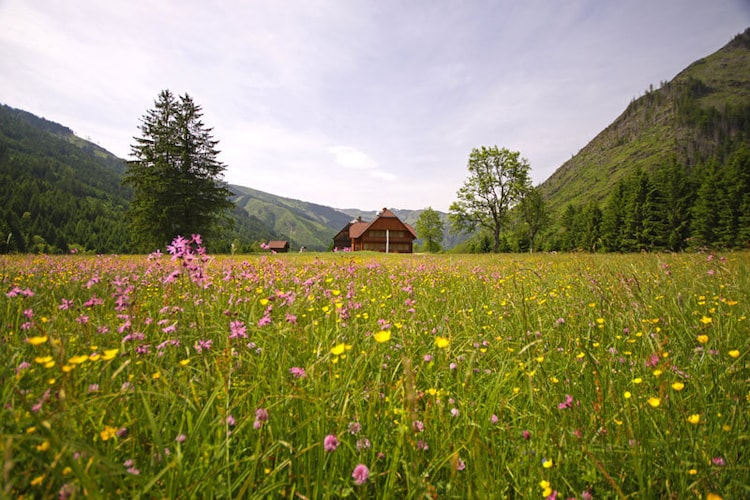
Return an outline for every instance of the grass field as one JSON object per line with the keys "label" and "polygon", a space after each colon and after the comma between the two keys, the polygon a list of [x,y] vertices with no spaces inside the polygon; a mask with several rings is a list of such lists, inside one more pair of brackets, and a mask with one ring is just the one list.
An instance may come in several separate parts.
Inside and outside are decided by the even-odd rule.
{"label": "grass field", "polygon": [[532,255],[436,256],[345,253],[220,257],[202,256],[193,242],[173,246],[174,256],[0,256],[0,305],[2,493],[7,497],[292,498],[358,497],[363,498],[747,498],[750,494],[750,363],[750,254]]}

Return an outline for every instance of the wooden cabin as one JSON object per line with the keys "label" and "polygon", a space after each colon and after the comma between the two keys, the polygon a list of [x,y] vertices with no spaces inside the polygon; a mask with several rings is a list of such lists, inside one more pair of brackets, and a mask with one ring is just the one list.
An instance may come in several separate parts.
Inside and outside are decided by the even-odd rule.
{"label": "wooden cabin", "polygon": [[372,222],[361,221],[361,217],[347,224],[334,238],[334,248],[340,250],[348,249],[352,251],[375,251],[389,253],[413,253],[413,243],[417,238],[416,232],[412,226],[403,222],[392,212],[385,207]]}

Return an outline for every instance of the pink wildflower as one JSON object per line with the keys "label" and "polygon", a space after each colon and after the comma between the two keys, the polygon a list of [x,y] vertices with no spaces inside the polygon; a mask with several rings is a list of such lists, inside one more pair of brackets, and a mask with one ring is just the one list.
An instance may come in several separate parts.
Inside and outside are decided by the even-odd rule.
{"label": "pink wildflower", "polygon": [[356,485],[361,485],[368,481],[369,477],[369,470],[367,466],[363,464],[357,464],[352,472],[352,476]]}
{"label": "pink wildflower", "polygon": [[335,435],[329,433],[324,439],[324,450],[327,452],[333,452],[340,445],[339,441]]}
{"label": "pink wildflower", "polygon": [[241,321],[231,321],[230,324],[230,332],[229,339],[242,338],[246,338],[248,337],[245,324]]}
{"label": "pink wildflower", "polygon": [[558,409],[568,409],[572,408],[573,402],[573,397],[570,395],[566,395],[566,401],[558,404]]}

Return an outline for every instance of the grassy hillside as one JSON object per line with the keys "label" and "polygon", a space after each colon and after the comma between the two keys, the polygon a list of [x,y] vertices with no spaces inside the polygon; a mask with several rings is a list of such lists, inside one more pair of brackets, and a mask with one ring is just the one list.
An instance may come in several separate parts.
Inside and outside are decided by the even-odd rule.
{"label": "grassy hillside", "polygon": [[740,144],[748,141],[750,125],[750,29],[736,37],[719,51],[692,64],[669,82],[662,82],[659,89],[650,89],[641,97],[633,101],[620,116],[540,186],[550,208],[558,214],[570,203],[579,204],[593,200],[602,203],[620,181],[639,169],[651,172],[674,161],[689,170],[709,158],[718,156],[723,160]]}

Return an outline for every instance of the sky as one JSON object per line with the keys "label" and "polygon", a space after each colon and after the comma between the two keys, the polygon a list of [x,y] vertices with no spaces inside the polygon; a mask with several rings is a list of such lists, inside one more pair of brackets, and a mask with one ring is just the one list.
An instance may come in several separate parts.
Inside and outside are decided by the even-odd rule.
{"label": "sky", "polygon": [[59,123],[127,160],[142,120],[162,89],[189,95],[202,107],[204,125],[211,127],[226,168],[224,180],[281,196],[338,208],[448,209],[468,175],[467,160],[473,148],[495,145],[517,151],[530,162],[533,184],[541,183],[619,116],[633,99],[673,77],[695,60],[715,52],[750,25],[750,0],[248,0],[0,0],[0,102]]}

